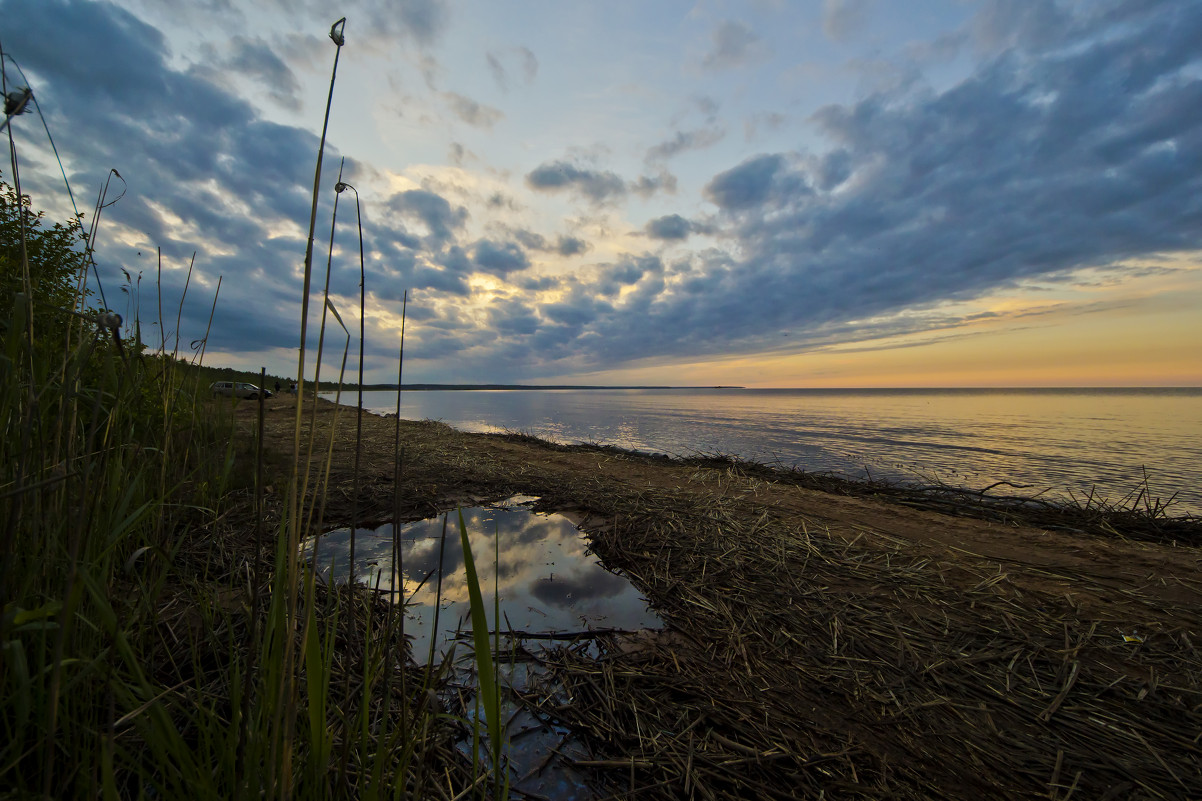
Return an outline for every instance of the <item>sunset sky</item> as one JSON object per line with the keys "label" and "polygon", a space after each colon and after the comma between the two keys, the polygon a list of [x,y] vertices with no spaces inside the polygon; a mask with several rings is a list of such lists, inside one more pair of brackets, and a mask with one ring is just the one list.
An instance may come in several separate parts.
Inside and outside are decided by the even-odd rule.
{"label": "sunset sky", "polygon": [[[901,386],[1202,386],[1202,4],[1177,0],[907,0],[451,3],[447,0],[121,0],[0,0],[7,87],[30,83],[87,220],[110,168],[115,170],[97,248],[107,305],[132,319],[139,303],[144,338],[159,343],[155,249],[163,250],[164,333],[184,349],[204,335],[219,275],[221,287],[205,362],[292,375],[296,373],[304,257],[315,158],[336,47],[326,34],[337,16],[347,16],[330,121],[316,234],[311,323],[316,341],[339,162],[360,199],[366,261],[366,379],[395,381],[402,294],[408,291],[405,381],[842,387]],[[13,119],[23,191],[60,220],[72,207],[37,113]],[[330,299],[357,338],[359,261],[354,194],[339,195]],[[339,361],[346,337],[338,330],[325,362]],[[178,306],[193,252],[196,266],[181,311]]]}

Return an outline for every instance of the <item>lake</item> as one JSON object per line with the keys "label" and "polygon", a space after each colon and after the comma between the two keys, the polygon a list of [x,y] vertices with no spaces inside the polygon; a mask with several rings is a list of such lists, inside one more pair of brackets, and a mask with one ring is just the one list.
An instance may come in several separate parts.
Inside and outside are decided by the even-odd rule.
{"label": "lake", "polygon": [[[402,394],[402,418],[439,420],[461,430],[476,432],[517,431],[562,443],[588,442],[680,456],[729,455],[764,463],[857,478],[871,477],[919,483],[939,482],[979,489],[1001,480],[1027,486],[1023,493],[1047,490],[1054,497],[1080,496],[1092,490],[1113,502],[1140,490],[1146,469],[1153,497],[1177,496],[1170,513],[1202,515],[1202,388],[1164,389],[1052,389],[818,390],[718,389],[407,391]],[[396,392],[365,392],[363,407],[384,414],[395,410]],[[352,392],[341,399],[353,406],[356,400]]]}

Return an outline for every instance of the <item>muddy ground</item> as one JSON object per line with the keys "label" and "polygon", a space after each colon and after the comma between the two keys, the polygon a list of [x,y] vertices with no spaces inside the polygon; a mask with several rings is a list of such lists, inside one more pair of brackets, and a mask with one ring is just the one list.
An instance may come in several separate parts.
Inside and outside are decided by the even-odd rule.
{"label": "muddy ground", "polygon": [[[628,575],[667,622],[669,633],[631,642],[601,642],[604,658],[590,661],[566,649],[547,664],[573,691],[528,699],[547,720],[572,726],[594,752],[595,781],[620,798],[859,797],[1202,798],[1202,620],[1202,557],[1196,527],[1156,538],[1060,516],[988,514],[941,500],[942,513],[886,491],[719,459],[682,461],[591,446],[562,447],[527,437],[460,433],[438,422],[399,421],[400,466],[394,458],[398,421],[365,413],[358,456],[355,411],[319,401],[302,410],[302,451],[331,455],[323,527],[413,518],[518,493],[541,497],[539,509],[576,514],[603,563]],[[264,444],[275,476],[269,492],[282,497],[294,447],[295,399],[286,396],[265,402]],[[253,435],[258,406],[242,402],[236,412],[241,430]]]}

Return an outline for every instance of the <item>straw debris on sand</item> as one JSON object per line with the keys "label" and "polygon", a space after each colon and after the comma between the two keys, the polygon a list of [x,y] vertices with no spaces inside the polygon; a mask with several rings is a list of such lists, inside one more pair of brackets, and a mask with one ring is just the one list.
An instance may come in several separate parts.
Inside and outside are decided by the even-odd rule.
{"label": "straw debris on sand", "polygon": [[[1150,520],[1092,509],[1069,512],[1020,503],[998,504],[949,490],[908,492],[715,459],[675,460],[592,446],[559,446],[519,435],[465,434],[435,422],[401,422],[403,514],[414,517],[516,493],[539,496],[541,509],[577,514],[601,562],[631,578],[666,622],[664,632],[598,636],[599,659],[569,647],[545,653],[545,686],[524,699],[542,719],[569,727],[594,757],[575,763],[617,798],[1202,798],[1202,621],[1200,521]],[[394,421],[366,413],[358,508],[363,519],[390,519],[396,473],[393,454]],[[351,501],[354,409],[340,410],[325,518],[345,525]],[[268,400],[265,441],[278,457],[291,454],[293,399]],[[318,437],[327,432],[334,405],[317,402]],[[242,404],[243,425],[253,425],[253,404]]]}

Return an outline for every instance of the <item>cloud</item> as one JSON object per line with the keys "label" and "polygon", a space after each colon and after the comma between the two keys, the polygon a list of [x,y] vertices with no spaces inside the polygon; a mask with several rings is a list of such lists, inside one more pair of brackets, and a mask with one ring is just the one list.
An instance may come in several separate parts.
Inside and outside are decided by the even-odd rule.
{"label": "cloud", "polygon": [[409,190],[392,195],[386,202],[387,207],[404,217],[416,218],[427,227],[432,245],[437,248],[454,239],[456,232],[463,227],[468,217],[467,209],[461,206],[454,207],[443,197],[433,192],[425,190]]}
{"label": "cloud", "polygon": [[591,246],[585,241],[577,237],[561,235],[553,242],[549,242],[544,236],[524,229],[520,229],[512,232],[515,239],[524,247],[530,250],[556,253],[565,257],[582,254],[588,251]]}
{"label": "cloud", "polygon": [[472,260],[476,267],[487,273],[503,277],[512,272],[523,270],[529,267],[530,263],[521,247],[513,242],[496,243],[490,240],[481,240],[475,244]]}
{"label": "cloud", "polygon": [[230,42],[229,55],[224,58],[217,56],[219,70],[227,70],[238,76],[250,79],[265,89],[269,97],[285,108],[297,111],[300,107],[300,85],[292,71],[264,40],[258,38],[252,39],[236,35]]}
{"label": "cloud", "polygon": [[619,596],[628,589],[629,583],[621,576],[602,570],[593,569],[593,565],[573,566],[570,572],[555,574],[555,581],[547,581],[540,578],[531,581],[527,589],[530,595],[548,606],[564,610],[575,610],[578,605],[601,599],[610,599]]}
{"label": "cloud", "polygon": [[[638,359],[664,361],[781,349],[784,330],[791,348],[812,348],[956,325],[981,311],[969,302],[1012,288],[1056,281],[1071,289],[1082,268],[1122,264],[1202,247],[1202,11],[1192,3],[1034,6],[988,4],[969,26],[979,60],[957,84],[936,90],[917,79],[814,112],[808,149],[771,149],[713,164],[704,191],[711,212],[654,216],[643,229],[649,240],[611,236],[632,213],[617,205],[640,192],[671,192],[675,180],[658,165],[696,146],[721,125],[685,126],[661,142],[625,149],[627,157],[648,154],[655,165],[633,180],[603,166],[550,158],[524,176],[525,187],[492,182],[477,192],[446,182],[363,200],[367,285],[381,333],[405,290],[411,290],[406,348],[424,369],[440,358],[463,378],[533,377],[602,370]],[[244,353],[295,349],[317,134],[268,119],[213,74],[182,66],[159,30],[115,5],[63,0],[1,0],[5,24],[23,33],[13,52],[29,74],[77,193],[94,191],[114,165],[130,184],[125,199],[104,212],[99,268],[111,296],[122,279],[118,266],[151,276],[155,245],[165,252],[164,295],[178,297],[191,253],[198,257],[181,324],[186,340],[204,331],[218,275],[224,276],[209,349]],[[23,186],[39,202],[67,203],[47,145],[33,141],[37,128],[26,116],[13,121],[24,159]],[[523,191],[571,193],[605,209],[609,223],[571,219],[536,234]],[[342,309],[358,288],[354,225],[340,205],[331,286]],[[223,50],[257,80],[279,80],[287,93],[287,71],[264,43],[248,37]],[[318,217],[329,221],[338,141],[328,141]],[[376,168],[347,159],[347,180],[365,190]],[[619,241],[646,243],[673,255],[613,252]],[[533,254],[570,265],[552,275],[534,274]],[[715,236],[702,247],[685,248],[702,225]],[[521,62],[500,61],[513,87]],[[324,277],[323,240],[317,241],[316,276]],[[393,349],[383,335],[368,348]],[[438,14],[442,4],[411,4]],[[602,253],[596,265],[576,256]]]}
{"label": "cloud", "polygon": [[659,192],[675,193],[677,186],[677,180],[674,175],[666,171],[660,171],[656,176],[642,176],[629,185],[630,190],[643,197],[649,197]]}
{"label": "cloud", "polygon": [[733,211],[756,208],[763,205],[773,193],[774,184],[784,171],[785,159],[779,154],[766,154],[750,158],[739,165],[714,177],[704,189],[708,198],[724,210]]}
{"label": "cloud", "polygon": [[647,235],[655,239],[668,240],[685,240],[692,231],[692,224],[686,219],[677,214],[666,216],[654,219],[647,223],[645,228]]}
{"label": "cloud", "polygon": [[745,24],[738,21],[728,20],[721,23],[713,32],[711,47],[702,60],[702,66],[712,70],[729,69],[747,65],[765,55],[766,48],[759,36]]}
{"label": "cloud", "polygon": [[623,196],[627,190],[625,181],[615,173],[607,171],[599,171],[582,168],[565,161],[555,161],[538,166],[526,176],[527,185],[536,190],[548,190],[571,189],[580,193],[595,203],[600,203]]}
{"label": "cloud", "polygon": [[[940,93],[912,85],[869,95],[856,103],[824,107],[811,121],[832,145],[825,153],[761,153],[714,175],[705,190],[720,212],[715,222],[735,247],[687,254],[657,271],[638,271],[634,257],[590,277],[578,275],[572,290],[547,313],[549,325],[530,335],[524,355],[548,370],[618,365],[636,356],[668,359],[781,347],[780,331],[790,331],[789,348],[819,348],[871,338],[955,327],[978,312],[955,312],[948,306],[1038,278],[1070,277],[1082,266],[1114,264],[1131,257],[1202,248],[1202,59],[1189,43],[1202,34],[1202,14],[1171,5],[1151,9],[1123,6],[1122,13],[1081,10],[1057,43],[1007,51],[985,62],[964,81]],[[669,215],[648,223],[648,234],[680,235],[689,221]]]}
{"label": "cloud", "polygon": [[481,104],[465,96],[452,92],[443,92],[442,96],[456,115],[463,121],[471,126],[487,130],[491,129],[493,125],[504,118],[504,113],[498,109]]}
{"label": "cloud", "polygon": [[677,186],[676,177],[662,169],[655,176],[645,175],[629,183],[613,171],[593,169],[562,160],[558,160],[540,165],[526,175],[526,182],[529,187],[538,191],[571,191],[585,198],[596,206],[619,201],[632,192],[643,197],[649,197],[659,192],[674,193]]}
{"label": "cloud", "polygon": [[566,257],[585,253],[592,248],[588,242],[577,237],[560,235],[557,239],[554,249],[559,255]]}
{"label": "cloud", "polygon": [[679,131],[671,138],[648,149],[646,156],[646,161],[651,162],[665,161],[685,151],[703,149],[721,141],[726,132],[720,128],[709,128],[690,131]]}

